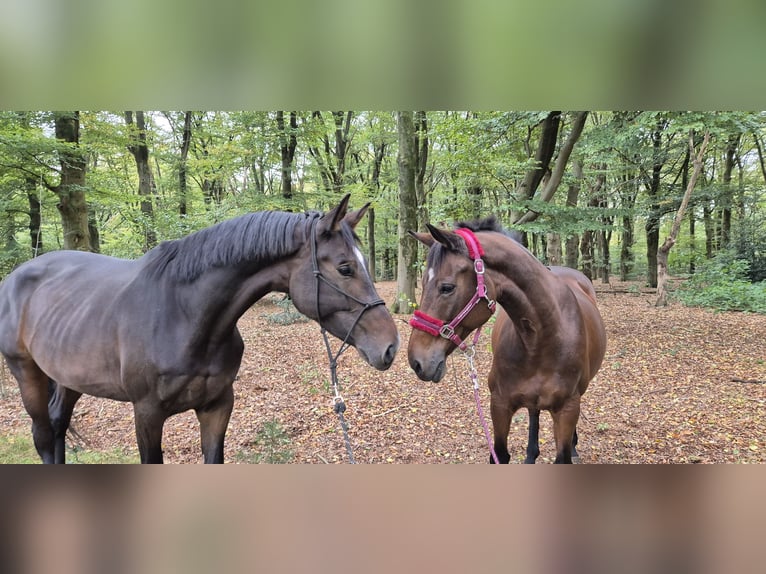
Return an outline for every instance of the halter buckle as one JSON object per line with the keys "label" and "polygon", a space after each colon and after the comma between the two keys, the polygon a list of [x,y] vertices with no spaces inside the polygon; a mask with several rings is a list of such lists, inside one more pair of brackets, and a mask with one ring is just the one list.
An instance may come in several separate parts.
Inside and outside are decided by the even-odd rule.
{"label": "halter buckle", "polygon": [[485,268],[484,263],[482,259],[477,259],[475,260],[474,261],[474,268],[477,275],[483,275],[485,272]]}
{"label": "halter buckle", "polygon": [[454,335],[454,330],[453,326],[449,324],[445,324],[440,328],[439,333],[441,337],[451,340]]}

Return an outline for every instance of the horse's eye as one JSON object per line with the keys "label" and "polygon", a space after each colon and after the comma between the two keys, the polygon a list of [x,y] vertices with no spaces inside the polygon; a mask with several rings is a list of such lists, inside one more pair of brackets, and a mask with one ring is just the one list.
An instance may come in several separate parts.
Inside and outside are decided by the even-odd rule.
{"label": "horse's eye", "polygon": [[440,294],[447,295],[453,293],[455,289],[455,285],[447,283],[443,283],[445,284],[441,284],[439,289],[440,293]]}
{"label": "horse's eye", "polygon": [[338,271],[342,276],[347,277],[351,277],[353,274],[353,270],[351,266],[347,264],[345,264],[338,267]]}

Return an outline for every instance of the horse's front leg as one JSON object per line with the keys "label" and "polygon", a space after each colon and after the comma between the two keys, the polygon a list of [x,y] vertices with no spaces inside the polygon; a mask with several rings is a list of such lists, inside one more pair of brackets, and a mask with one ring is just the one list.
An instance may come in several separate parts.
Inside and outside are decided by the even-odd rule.
{"label": "horse's front leg", "polygon": [[526,452],[525,464],[534,464],[540,453],[539,446],[539,422],[540,410],[528,408],[529,420],[528,442]]}
{"label": "horse's front leg", "polygon": [[200,426],[200,430],[203,456],[205,463],[223,463],[224,457],[224,440],[233,407],[234,399],[233,387],[229,383],[217,399],[195,410]]}
{"label": "horse's front leg", "polygon": [[565,402],[561,408],[551,412],[553,420],[554,437],[557,451],[555,463],[572,463],[573,445],[574,435],[580,412],[580,396],[576,395]]}
{"label": "horse's front leg", "polygon": [[148,406],[141,403],[134,403],[134,412],[136,435],[141,464],[163,464],[163,454],[161,444],[164,423],[168,416],[167,414],[158,410],[150,405]]}
{"label": "horse's front leg", "polygon": [[[493,427],[494,442],[493,447],[499,463],[502,464],[508,464],[510,460],[510,455],[507,446],[507,438],[509,433],[512,416],[515,409],[511,409],[509,402],[493,393],[490,400],[490,410]],[[494,460],[490,453],[490,463],[494,464]]]}

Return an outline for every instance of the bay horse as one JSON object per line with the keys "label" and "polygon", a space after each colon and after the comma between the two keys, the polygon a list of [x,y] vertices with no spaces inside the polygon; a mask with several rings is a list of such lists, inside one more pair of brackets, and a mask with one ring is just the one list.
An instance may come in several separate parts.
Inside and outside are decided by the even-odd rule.
{"label": "bay horse", "polygon": [[496,300],[500,307],[492,333],[493,358],[488,380],[491,398],[490,407],[494,433],[494,451],[500,463],[510,462],[507,439],[513,414],[520,408],[526,408],[530,415],[529,440],[525,462],[534,463],[540,451],[537,441],[540,410],[548,410],[552,416],[556,451],[555,463],[571,463],[576,453],[576,425],[579,419],[581,398],[601,365],[606,350],[606,335],[591,282],[579,271],[563,267],[546,267],[529,251],[505,232],[494,217],[458,224],[454,232],[427,225],[429,233],[411,233],[429,248],[420,304],[411,322],[413,328],[408,347],[409,364],[421,380],[439,382],[446,371],[446,358],[457,348],[466,349],[465,337],[488,321],[493,314]]}
{"label": "bay horse", "polygon": [[19,385],[23,405],[31,417],[34,444],[44,463],[65,463],[65,436],[76,403],[83,393],[133,404],[137,442],[142,463],[163,463],[161,443],[164,420],[173,415],[194,408],[199,422],[204,463],[223,463],[225,435],[234,403],[233,384],[245,347],[236,325],[239,318],[254,303],[272,290],[289,294],[296,308],[346,344],[354,346],[366,362],[380,371],[390,368],[399,345],[399,335],[393,319],[375,289],[353,231],[370,205],[348,212],[348,194],[328,213],[256,212],[230,219],[173,241],[165,241],[136,260],[125,260],[80,251],[53,251],[22,264],[0,284],[0,350]]}

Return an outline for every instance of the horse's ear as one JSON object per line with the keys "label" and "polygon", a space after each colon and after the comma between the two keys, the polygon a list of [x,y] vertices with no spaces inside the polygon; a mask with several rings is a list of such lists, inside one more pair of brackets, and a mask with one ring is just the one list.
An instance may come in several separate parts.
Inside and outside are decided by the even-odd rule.
{"label": "horse's ear", "polygon": [[319,229],[324,233],[336,231],[340,230],[340,223],[346,215],[350,198],[350,194],[346,194],[337,206],[323,215],[320,221],[320,225]]}
{"label": "horse's ear", "polygon": [[446,230],[442,230],[433,226],[430,224],[425,224],[434,240],[440,243],[451,251],[458,252],[466,251],[464,247],[465,243],[463,239],[456,233]]}
{"label": "horse's ear", "polygon": [[350,212],[345,215],[344,220],[349,224],[352,229],[356,228],[356,227],[366,213],[370,205],[369,202],[359,209],[355,211]]}
{"label": "horse's ear", "polygon": [[420,242],[428,247],[430,247],[434,244],[435,240],[434,240],[433,236],[427,233],[418,233],[408,229],[408,234],[413,237]]}

